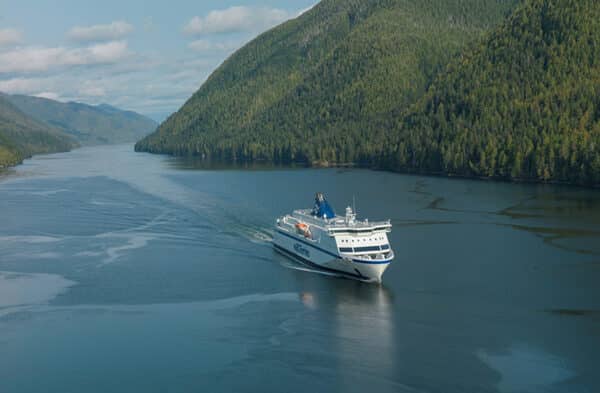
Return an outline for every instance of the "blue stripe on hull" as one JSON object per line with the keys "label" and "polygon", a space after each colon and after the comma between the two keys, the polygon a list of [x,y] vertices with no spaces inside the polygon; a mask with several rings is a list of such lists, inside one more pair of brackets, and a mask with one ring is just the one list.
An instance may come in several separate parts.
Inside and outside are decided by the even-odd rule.
{"label": "blue stripe on hull", "polygon": [[[305,240],[291,235],[280,230],[276,231],[282,235],[290,238],[294,240],[302,243],[315,249],[319,251],[327,254],[337,259],[342,259],[338,253],[337,255],[329,251],[310,243]],[[389,264],[393,260],[375,261],[365,261],[354,259],[352,259],[353,262],[363,264],[369,264],[373,265],[384,264]]]}
{"label": "blue stripe on hull", "polygon": [[391,263],[392,260],[376,261],[364,261],[360,260],[352,259],[352,262],[357,263],[363,264],[378,265],[387,264]]}
{"label": "blue stripe on hull", "polygon": [[339,254],[335,254],[329,251],[314,245],[307,241],[291,235],[280,230],[276,231],[282,235],[290,238],[294,240],[305,244],[311,247],[336,258],[337,258],[341,259]]}
{"label": "blue stripe on hull", "polygon": [[316,264],[311,261],[292,252],[280,246],[273,244],[274,248],[278,251],[286,255],[298,260],[302,263],[314,268],[325,271],[355,278],[362,280],[370,280],[369,278],[361,274],[354,274],[339,270],[326,267]]}

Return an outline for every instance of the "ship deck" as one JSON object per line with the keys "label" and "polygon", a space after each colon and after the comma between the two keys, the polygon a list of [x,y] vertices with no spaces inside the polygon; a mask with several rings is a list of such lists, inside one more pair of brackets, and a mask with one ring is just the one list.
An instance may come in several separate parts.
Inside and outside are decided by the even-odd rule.
{"label": "ship deck", "polygon": [[318,227],[324,231],[327,231],[332,234],[345,233],[343,232],[356,233],[367,233],[377,231],[391,231],[392,226],[390,220],[369,222],[368,220],[348,220],[343,217],[336,217],[332,219],[325,219],[316,217],[312,215],[312,210],[307,209],[293,211],[293,217],[302,221]]}

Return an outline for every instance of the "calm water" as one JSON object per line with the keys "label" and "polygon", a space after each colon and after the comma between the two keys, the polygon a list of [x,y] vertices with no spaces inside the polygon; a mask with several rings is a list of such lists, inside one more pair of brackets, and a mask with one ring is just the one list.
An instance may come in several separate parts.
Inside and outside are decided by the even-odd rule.
{"label": "calm water", "polygon": [[[70,153],[34,158],[0,178],[0,393],[43,392],[461,392],[600,392],[600,191],[564,187],[508,184],[409,176],[359,170],[199,170],[172,158],[133,153],[131,146],[81,149]],[[311,206],[314,191],[324,191],[339,212],[356,196],[359,215],[373,219],[391,218],[395,227],[390,239],[398,257],[384,277],[382,287],[307,272],[273,252],[269,243],[274,218],[295,208]]]}

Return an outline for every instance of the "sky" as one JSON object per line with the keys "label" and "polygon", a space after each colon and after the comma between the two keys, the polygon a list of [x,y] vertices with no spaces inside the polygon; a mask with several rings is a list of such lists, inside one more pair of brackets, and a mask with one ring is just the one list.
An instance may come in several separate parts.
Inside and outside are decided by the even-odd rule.
{"label": "sky", "polygon": [[0,0],[0,92],[40,96],[67,102],[74,101],[95,105],[105,103],[124,109],[136,111],[160,121],[180,108],[222,62],[237,49],[257,35],[286,20],[296,17],[314,5],[317,0],[220,0],[173,1],[113,0],[94,1],[82,0]]}

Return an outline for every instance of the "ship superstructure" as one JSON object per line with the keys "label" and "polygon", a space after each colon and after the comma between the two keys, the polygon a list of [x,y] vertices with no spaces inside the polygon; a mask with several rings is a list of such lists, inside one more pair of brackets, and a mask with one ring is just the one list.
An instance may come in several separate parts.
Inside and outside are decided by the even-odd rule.
{"label": "ship superstructure", "polygon": [[273,242],[275,248],[282,253],[313,267],[340,274],[344,276],[365,281],[381,282],[383,274],[394,258],[394,254],[389,243],[387,234],[391,231],[392,226],[390,221],[372,222],[368,220],[358,220],[355,212],[351,207],[347,207],[345,216],[338,218],[322,193],[317,193],[314,209],[296,210],[290,215],[286,215],[277,219],[276,230]]}

